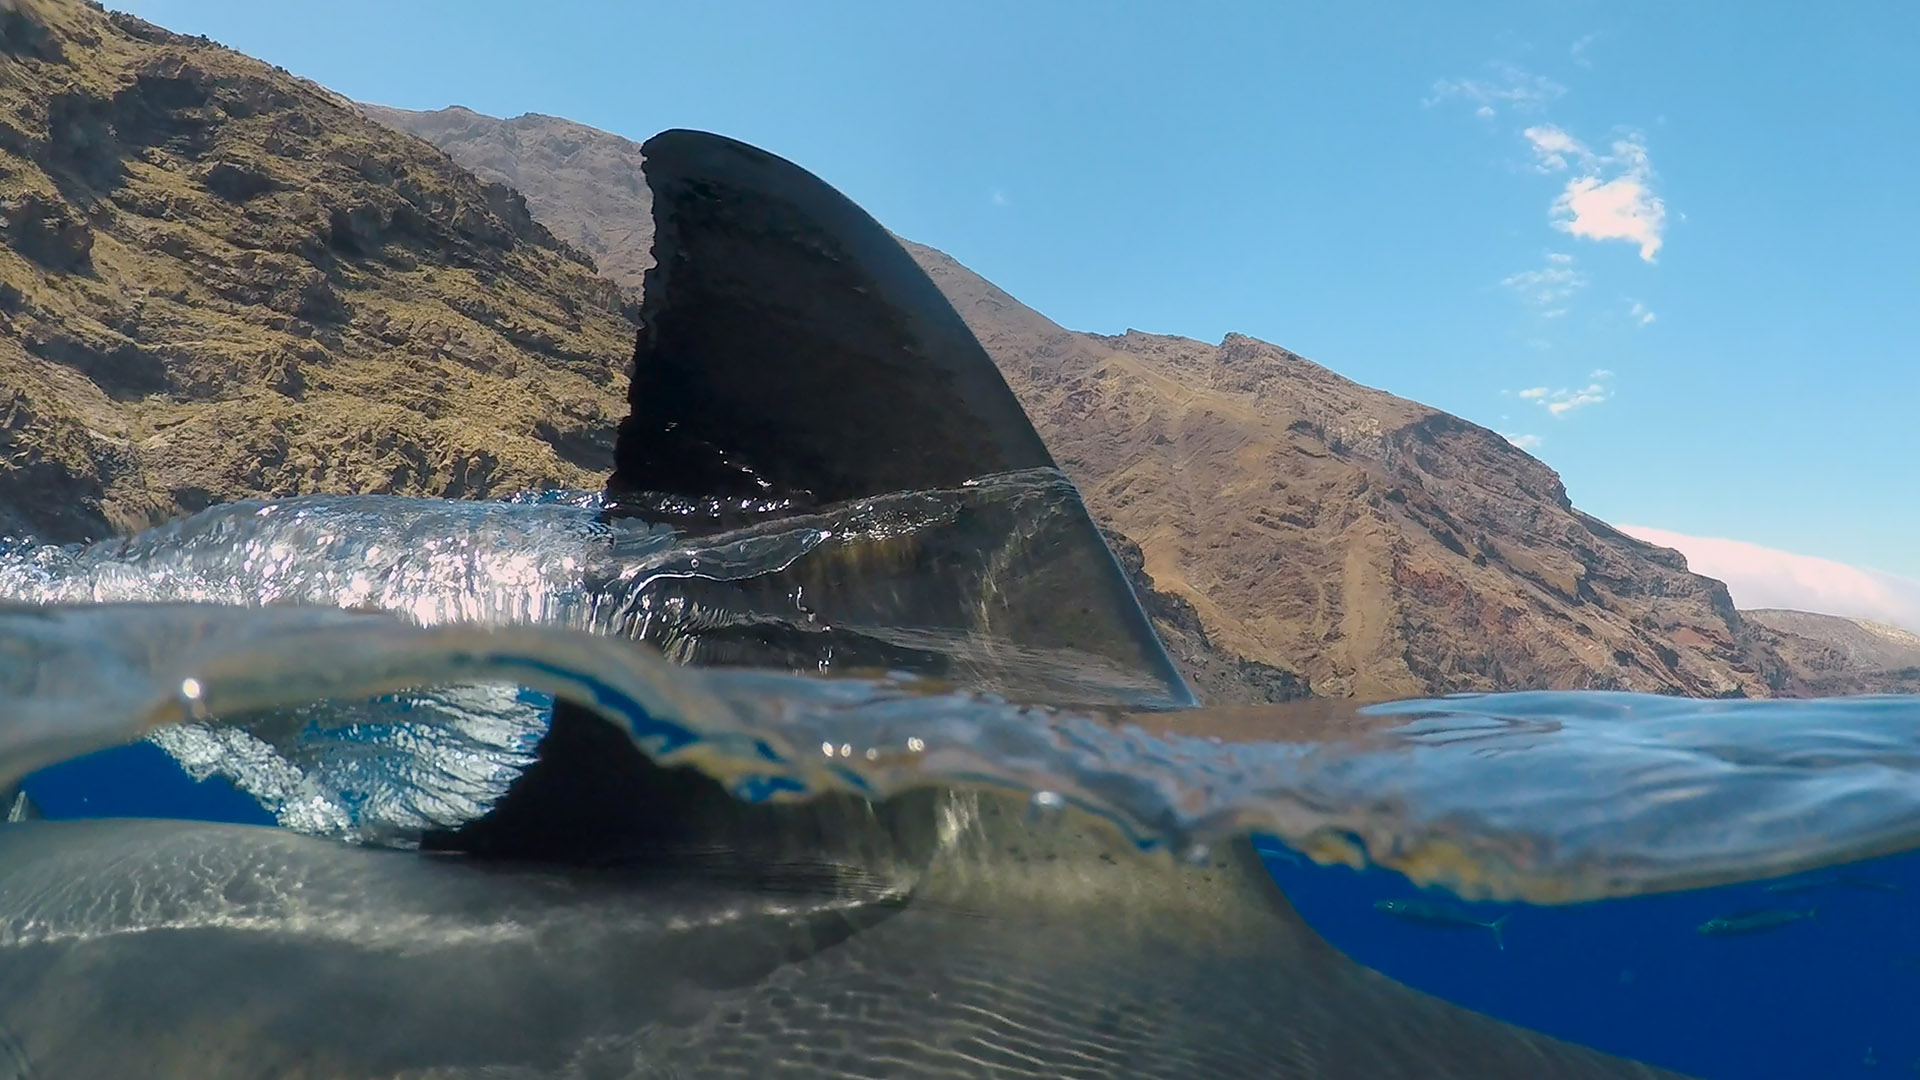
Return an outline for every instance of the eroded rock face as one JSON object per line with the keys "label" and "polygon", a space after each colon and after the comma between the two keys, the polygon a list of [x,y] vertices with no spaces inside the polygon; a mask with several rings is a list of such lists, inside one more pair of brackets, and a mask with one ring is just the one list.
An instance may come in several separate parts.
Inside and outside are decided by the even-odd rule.
{"label": "eroded rock face", "polygon": [[1213,640],[1243,657],[1299,672],[1319,694],[1371,698],[1477,690],[1608,688],[1709,696],[1763,696],[1791,688],[1771,657],[1747,633],[1720,583],[1690,574],[1676,557],[1624,536],[1572,507],[1556,474],[1492,431],[1349,381],[1283,349],[1234,334],[1217,345],[1135,332],[1108,337],[1063,331],[931,249],[915,250],[995,356],[1098,517],[1139,541],[1158,587],[1191,599]]}
{"label": "eroded rock face", "polygon": [[599,487],[610,467],[632,345],[632,303],[576,249],[555,239],[511,188],[477,179],[430,146],[374,123],[320,88],[214,44],[79,3],[23,0],[0,15],[0,299],[0,392],[8,453],[0,463],[0,528],[68,541],[141,526],[216,501],[249,496],[359,491],[478,496],[547,485]]}
{"label": "eroded rock face", "polygon": [[17,252],[46,270],[63,273],[83,272],[89,269],[93,237],[91,231],[61,201],[29,192],[10,198],[0,199],[0,223],[4,224],[7,243]]}
{"label": "eroded rock face", "polygon": [[1784,659],[1813,693],[1824,696],[1870,693],[1920,693],[1920,635],[1883,624],[1843,617],[1779,609],[1760,609],[1743,613],[1748,625]]}

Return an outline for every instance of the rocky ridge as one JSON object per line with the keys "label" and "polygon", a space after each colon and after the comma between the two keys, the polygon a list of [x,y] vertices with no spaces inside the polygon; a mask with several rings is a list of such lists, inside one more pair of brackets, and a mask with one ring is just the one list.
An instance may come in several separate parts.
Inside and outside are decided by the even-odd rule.
{"label": "rocky ridge", "polygon": [[1823,696],[1871,693],[1920,693],[1920,635],[1880,623],[1835,616],[1780,609],[1755,609],[1742,612],[1746,620],[1804,681],[1810,692]]}
{"label": "rocky ridge", "polygon": [[7,0],[0,9],[0,530],[68,541],[134,529],[219,500],[316,492],[379,492],[473,497],[544,485],[598,486],[609,464],[631,342],[630,302],[579,249],[557,240],[510,187],[480,180],[432,147],[369,120],[331,93],[229,49],[73,0]]}

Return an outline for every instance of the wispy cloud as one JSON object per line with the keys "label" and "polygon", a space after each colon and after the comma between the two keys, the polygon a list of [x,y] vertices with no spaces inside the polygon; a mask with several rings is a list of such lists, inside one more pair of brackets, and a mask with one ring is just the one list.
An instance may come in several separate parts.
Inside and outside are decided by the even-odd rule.
{"label": "wispy cloud", "polygon": [[1559,416],[1584,407],[1605,402],[1610,395],[1606,387],[1598,383],[1593,383],[1581,389],[1569,391],[1565,390],[1556,391],[1545,403],[1548,410],[1553,416]]}
{"label": "wispy cloud", "polygon": [[1571,266],[1571,258],[1555,253],[1548,256],[1548,265],[1542,268],[1513,274],[1502,280],[1501,284],[1513,290],[1528,302],[1540,308],[1543,317],[1554,317],[1565,313],[1565,303],[1587,284],[1585,276]]}
{"label": "wispy cloud", "polygon": [[1517,434],[1501,433],[1503,437],[1513,445],[1523,450],[1531,450],[1540,447],[1544,441],[1543,437],[1533,434]]}
{"label": "wispy cloud", "polygon": [[1791,553],[1736,540],[1692,536],[1644,526],[1623,525],[1620,530],[1641,540],[1681,551],[1693,571],[1725,582],[1738,608],[1786,608],[1880,622],[1920,634],[1920,581],[1856,567],[1828,559]]}
{"label": "wispy cloud", "polygon": [[1656,315],[1651,311],[1639,300],[1630,300],[1629,317],[1637,326],[1644,327],[1656,321]]}
{"label": "wispy cloud", "polygon": [[1442,79],[1435,82],[1422,104],[1431,107],[1452,100],[1460,100],[1474,105],[1476,115],[1490,119],[1502,108],[1523,112],[1537,111],[1566,93],[1566,88],[1550,79],[1524,71],[1509,64],[1495,64],[1493,77],[1482,79]]}
{"label": "wispy cloud", "polygon": [[1527,127],[1522,133],[1534,152],[1537,167],[1543,172],[1573,172],[1551,210],[1553,226],[1572,235],[1594,240],[1624,240],[1639,245],[1641,259],[1651,262],[1662,246],[1666,222],[1665,201],[1652,189],[1653,171],[1643,138],[1631,133],[1615,140],[1606,154],[1596,152],[1558,126],[1549,124]]}
{"label": "wispy cloud", "polygon": [[1591,153],[1583,144],[1557,125],[1544,124],[1526,127],[1521,134],[1528,141],[1536,156],[1538,170],[1545,172],[1566,170],[1573,161],[1585,165],[1593,160]]}
{"label": "wispy cloud", "polygon": [[1595,43],[1600,35],[1594,34],[1587,34],[1574,41],[1570,47],[1569,54],[1574,64],[1585,69],[1591,69],[1593,65],[1591,60],[1586,55],[1588,48]]}
{"label": "wispy cloud", "polygon": [[1605,402],[1613,395],[1609,384],[1615,373],[1608,369],[1595,369],[1588,375],[1589,381],[1585,386],[1554,389],[1547,386],[1536,386],[1517,391],[1516,396],[1545,408],[1550,415],[1558,418],[1577,410]]}
{"label": "wispy cloud", "polygon": [[1008,201],[1008,197],[1004,188],[993,188],[989,195],[989,200],[992,205],[998,207],[1007,205]]}

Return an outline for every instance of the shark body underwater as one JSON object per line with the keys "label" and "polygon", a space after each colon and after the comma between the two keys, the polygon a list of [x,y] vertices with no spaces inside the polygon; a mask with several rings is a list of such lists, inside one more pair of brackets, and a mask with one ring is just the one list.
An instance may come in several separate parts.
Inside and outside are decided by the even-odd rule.
{"label": "shark body underwater", "polygon": [[[1034,821],[1026,795],[932,786],[872,801],[841,792],[802,801],[745,802],[698,769],[658,764],[587,701],[560,700],[533,762],[484,817],[422,835],[417,851],[360,846],[269,827],[159,820],[31,821],[0,827],[0,1077],[385,1078],[412,1080],[944,1077],[1225,1080],[1524,1080],[1674,1076],[1518,1028],[1422,994],[1350,961],[1300,920],[1244,836],[1189,865],[1143,860],[1095,820]],[[673,130],[644,146],[658,232],[606,513],[663,522],[687,534],[786,519],[886,493],[941,490],[1055,464],[980,344],[896,241],[853,203],[793,164],[723,137]],[[1195,704],[1076,495],[1046,529],[1013,537],[993,514],[962,512],[943,533],[841,553],[748,581],[676,580],[638,637],[688,665],[909,670],[1043,704],[1175,709]],[[802,591],[824,631],[801,635],[769,613]],[[1077,676],[1032,657],[1078,657]],[[919,627],[918,636],[861,631],[878,625]]]}

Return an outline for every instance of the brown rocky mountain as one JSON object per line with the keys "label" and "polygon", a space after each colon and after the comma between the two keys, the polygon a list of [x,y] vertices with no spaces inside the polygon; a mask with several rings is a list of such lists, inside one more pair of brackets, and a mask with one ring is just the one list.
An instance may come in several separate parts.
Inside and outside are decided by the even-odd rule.
{"label": "brown rocky mountain", "polygon": [[1850,618],[1779,609],[1755,609],[1743,612],[1744,617],[1805,681],[1811,691],[1823,696],[1869,693],[1920,693],[1920,636],[1889,625]]}
{"label": "brown rocky mountain", "polygon": [[[1734,609],[1723,585],[1690,573],[1679,554],[1634,540],[1573,508],[1556,474],[1491,431],[1348,380],[1280,348],[1234,334],[1219,345],[1134,332],[1110,337],[1064,330],[932,248],[905,244],[983,341],[1128,565],[1139,569],[1157,625],[1203,696],[1216,701],[1276,700],[1302,692],[1370,698],[1479,689],[1614,688],[1719,696],[1804,692],[1794,673]],[[594,251],[610,278],[640,288],[651,215],[638,144],[561,119],[534,115],[504,121],[458,108],[422,113],[368,106],[368,113],[432,141],[483,177],[519,186],[536,216],[563,238]]]}
{"label": "brown rocky mountain", "polygon": [[577,250],[556,240],[510,188],[481,181],[426,144],[368,120],[332,93],[234,51],[73,0],[8,0],[0,12],[0,528],[71,540],[141,526],[220,499],[329,490],[479,495],[547,484],[598,486],[609,464],[632,338],[627,299]]}
{"label": "brown rocky mountain", "polygon": [[457,107],[422,113],[366,104],[359,107],[376,120],[424,138],[483,179],[507,185],[524,194],[536,221],[561,223],[570,243],[590,254],[606,277],[637,291],[652,260],[651,193],[638,167],[639,146],[627,139],[560,118],[531,114],[505,121]]}

